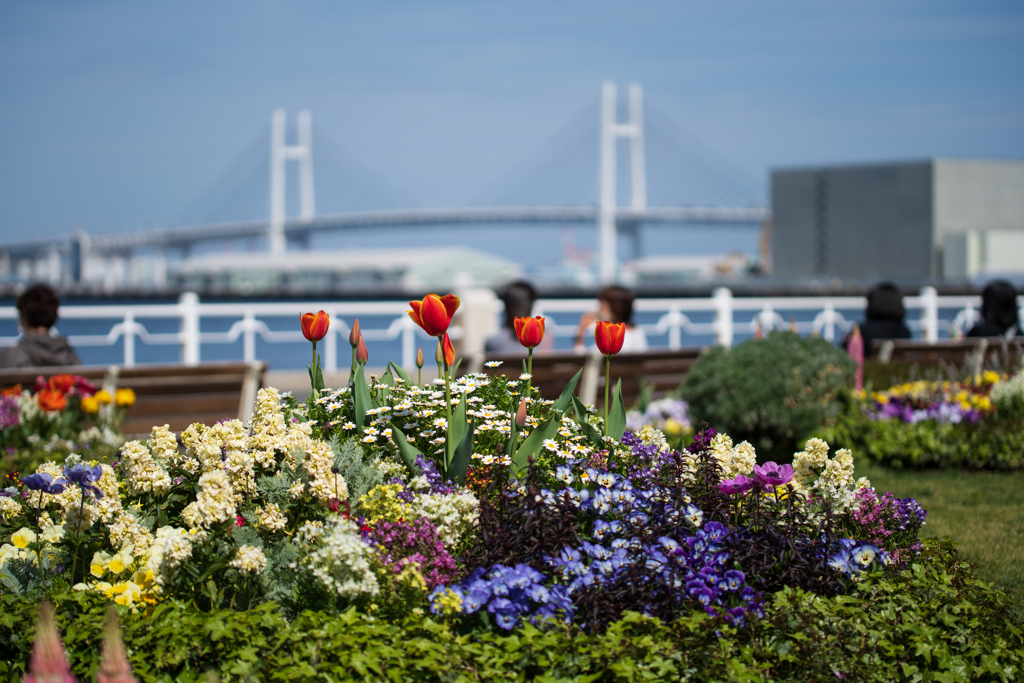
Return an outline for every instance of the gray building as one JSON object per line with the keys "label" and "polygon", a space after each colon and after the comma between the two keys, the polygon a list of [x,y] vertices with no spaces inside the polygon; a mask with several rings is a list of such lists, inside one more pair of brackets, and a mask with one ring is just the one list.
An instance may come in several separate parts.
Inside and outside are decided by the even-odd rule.
{"label": "gray building", "polygon": [[937,159],[918,162],[773,170],[772,175],[772,273],[780,279],[843,278],[869,283],[883,278],[906,282],[944,279],[952,282],[999,275],[1024,275],[1024,162],[1011,161]]}

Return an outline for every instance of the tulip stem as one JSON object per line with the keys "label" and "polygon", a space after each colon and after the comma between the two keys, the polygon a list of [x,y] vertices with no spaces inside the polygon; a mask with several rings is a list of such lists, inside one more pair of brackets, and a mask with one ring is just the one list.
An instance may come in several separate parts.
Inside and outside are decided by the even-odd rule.
{"label": "tulip stem", "polygon": [[454,449],[459,444],[452,444],[452,436],[453,420],[451,406],[450,377],[448,362],[442,348],[442,359],[444,370],[445,390],[446,410],[447,422],[446,439],[448,447],[444,456],[445,464],[445,474],[447,477]]}
{"label": "tulip stem", "polygon": [[609,396],[610,394],[610,362],[611,356],[606,356],[606,361],[605,396],[604,405],[605,435],[609,434],[608,433]]}
{"label": "tulip stem", "polygon": [[417,385],[422,388],[422,367],[418,367],[418,374]]}

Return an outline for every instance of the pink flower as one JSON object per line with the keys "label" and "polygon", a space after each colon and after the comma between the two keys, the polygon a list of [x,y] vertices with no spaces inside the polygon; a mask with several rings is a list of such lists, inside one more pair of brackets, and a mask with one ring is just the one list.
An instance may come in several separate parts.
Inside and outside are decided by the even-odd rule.
{"label": "pink flower", "polygon": [[755,479],[749,478],[743,475],[739,475],[732,479],[720,482],[719,487],[720,492],[727,495],[732,495],[746,492],[752,488],[757,483]]}
{"label": "pink flower", "polygon": [[781,466],[774,462],[767,462],[762,466],[757,464],[754,468],[754,473],[758,483],[763,485],[767,491],[773,486],[780,486],[790,482],[793,478],[793,469],[791,465],[787,464]]}

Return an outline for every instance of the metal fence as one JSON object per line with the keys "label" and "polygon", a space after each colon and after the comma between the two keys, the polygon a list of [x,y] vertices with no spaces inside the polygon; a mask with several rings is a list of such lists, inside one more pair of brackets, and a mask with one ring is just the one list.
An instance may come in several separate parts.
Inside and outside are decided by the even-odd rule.
{"label": "metal fence", "polygon": [[[338,369],[339,341],[346,348],[351,322],[360,317],[361,332],[368,345],[383,342],[399,343],[402,367],[414,368],[417,339],[424,347],[434,343],[408,318],[406,302],[258,302],[202,303],[196,293],[183,293],[176,304],[70,305],[61,307],[62,320],[118,321],[102,334],[72,334],[69,339],[75,347],[123,347],[123,366],[136,366],[137,345],[179,347],[181,364],[199,365],[203,347],[241,343],[241,360],[256,360],[258,338],[267,345],[303,342],[297,318],[301,312],[324,310],[331,316],[332,325],[321,347],[326,372]],[[734,297],[728,288],[718,288],[710,298],[649,298],[635,300],[634,309],[648,338],[665,339],[660,345],[672,349],[714,343],[729,346],[757,330],[794,329],[803,334],[816,334],[833,342],[863,316],[865,297]],[[917,296],[904,297],[908,325],[915,335],[929,342],[964,333],[979,317],[980,296],[939,296],[933,287],[924,287]],[[595,307],[592,299],[540,299],[533,314],[548,316],[547,334],[555,340],[574,337],[578,316]],[[202,320],[215,318],[233,321],[226,331],[203,331]],[[146,327],[161,319],[165,328],[169,321],[176,321],[176,332],[151,332]],[[267,319],[294,319],[291,329],[273,329]],[[18,311],[13,307],[0,307],[0,320],[18,320]],[[452,339],[461,339],[463,330],[456,325],[451,330]],[[0,337],[0,345],[13,344],[18,337]],[[493,313],[496,321],[501,313],[501,302],[495,303]],[[465,354],[482,349],[464,349]]]}

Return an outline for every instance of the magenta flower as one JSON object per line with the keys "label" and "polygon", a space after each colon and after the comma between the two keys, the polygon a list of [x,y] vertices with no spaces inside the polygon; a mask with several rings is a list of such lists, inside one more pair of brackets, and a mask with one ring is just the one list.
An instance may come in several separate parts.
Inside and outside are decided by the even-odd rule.
{"label": "magenta flower", "polygon": [[793,478],[793,469],[791,465],[787,464],[781,466],[774,462],[767,462],[762,466],[757,464],[754,468],[754,473],[758,482],[764,486],[767,491],[772,486],[780,486],[790,482]]}
{"label": "magenta flower", "polygon": [[757,482],[756,480],[742,475],[737,475],[734,479],[724,480],[719,484],[719,489],[721,493],[728,495],[743,493],[751,489]]}

